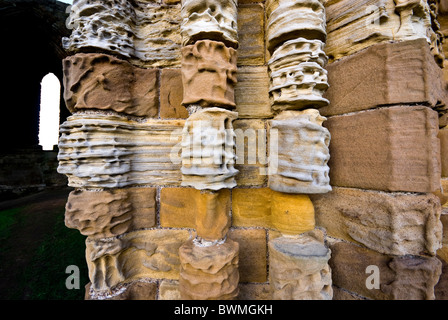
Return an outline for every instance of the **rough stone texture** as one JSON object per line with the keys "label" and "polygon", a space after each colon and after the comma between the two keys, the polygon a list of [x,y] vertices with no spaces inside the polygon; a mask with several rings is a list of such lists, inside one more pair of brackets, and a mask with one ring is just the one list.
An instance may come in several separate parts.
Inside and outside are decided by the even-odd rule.
{"label": "rough stone texture", "polygon": [[106,188],[131,186],[136,185],[179,185],[181,181],[180,164],[181,138],[184,121],[178,120],[155,120],[151,119],[144,122],[131,121],[123,117],[112,115],[90,114],[78,114],[70,117],[60,127],[59,153],[58,157],[59,163],[58,172],[67,175],[69,186],[75,187]]}
{"label": "rough stone texture", "polygon": [[448,101],[448,97],[442,71],[436,64],[430,51],[430,47],[424,39],[397,43],[384,43],[373,46],[363,51],[326,66],[328,73],[328,80],[330,87],[323,96],[330,101],[330,105],[319,109],[323,116],[336,115],[373,108],[383,105],[415,103],[427,104],[443,113]]}
{"label": "rough stone texture", "polygon": [[85,300],[156,300],[157,288],[157,283],[148,281],[143,279],[121,285],[116,289],[114,294],[97,294],[93,289],[90,282],[86,287]]}
{"label": "rough stone texture", "polygon": [[281,192],[314,194],[315,193],[325,193],[331,190],[329,175],[329,168],[327,164],[330,158],[329,147],[331,136],[328,130],[322,126],[322,122],[327,119],[320,116],[318,111],[314,109],[309,109],[304,111],[285,111],[270,121],[271,125],[271,130],[278,130],[278,159],[277,172],[270,175],[268,184],[271,189]]}
{"label": "rough stone texture", "polygon": [[257,67],[240,67],[237,71],[237,83],[234,90],[235,95],[236,109],[240,118],[270,118],[273,114],[271,108],[269,94],[269,76],[267,67],[263,66],[259,66]]}
{"label": "rough stone texture", "polygon": [[107,52],[128,58],[134,64],[147,67],[168,66],[180,66],[180,48],[181,44],[180,25],[180,5],[151,4],[140,1],[116,0],[108,2],[96,0],[78,0],[73,4],[69,20],[69,26],[73,29],[70,37],[63,38],[63,44],[65,49],[71,52],[76,52],[90,50],[103,50]]}
{"label": "rough stone texture", "polygon": [[163,279],[177,279],[179,275],[180,263],[178,253],[179,247],[189,238],[189,234],[187,230],[174,230],[154,229],[152,230],[143,230],[128,233],[119,238],[109,238],[98,240],[86,239],[86,256],[89,272],[89,277],[94,290],[100,292],[107,292],[120,284],[143,278]]}
{"label": "rough stone texture", "polygon": [[184,93],[182,105],[198,104],[205,108],[210,106],[231,108],[235,108],[234,87],[237,81],[236,75],[237,69],[236,65],[237,59],[237,54],[235,49],[227,47],[221,42],[209,40],[197,41],[194,45],[189,45],[182,48],[182,70],[183,91]]}
{"label": "rough stone texture", "polygon": [[239,271],[239,282],[249,282],[254,283],[258,282],[263,283],[267,281],[267,266],[266,253],[267,249],[266,236],[266,230],[262,229],[236,229],[232,228],[228,234],[228,238],[238,243],[239,245],[239,263],[238,267]]}
{"label": "rough stone texture", "polygon": [[182,135],[182,165],[181,169],[182,175],[182,186],[190,186],[200,189],[218,190],[224,188],[231,188],[236,186],[235,175],[239,172],[234,168],[235,160],[235,135],[232,125],[232,121],[237,118],[238,113],[219,108],[207,108],[194,113],[186,120]]}
{"label": "rough stone texture", "polygon": [[[442,266],[441,262],[435,257],[397,256],[389,256],[351,244],[343,242],[338,242],[330,245],[332,256],[329,262],[332,272],[332,276],[333,284],[339,287],[358,294],[365,297],[376,300],[432,300],[435,298],[434,293],[434,287],[439,280]],[[366,268],[371,265],[379,267],[380,281],[380,289],[367,289],[366,285],[366,281],[371,273],[366,273]]]}
{"label": "rough stone texture", "polygon": [[448,264],[444,259],[440,258],[439,259],[442,264],[442,273],[438,282],[434,288],[435,300],[448,300]]}
{"label": "rough stone texture", "polygon": [[282,0],[278,1],[272,0],[268,0],[266,3],[267,29],[266,34],[267,47],[271,54],[279,44],[285,41],[300,37],[311,38],[325,40],[326,33],[325,9],[321,0],[300,0],[296,1],[288,0]]}
{"label": "rough stone texture", "polygon": [[440,147],[441,159],[441,172],[442,177],[448,177],[448,127],[443,127],[445,128],[440,129],[438,136],[440,140],[440,144],[441,148]]}
{"label": "rough stone texture", "polygon": [[238,65],[263,65],[265,62],[265,47],[264,43],[265,38],[264,29],[264,5],[259,3],[241,5],[239,0],[238,11],[238,40],[239,44],[238,53]]}
{"label": "rough stone texture", "polygon": [[64,97],[67,108],[73,113],[73,112],[85,109],[91,109],[110,110],[135,116],[154,117],[158,115],[158,73],[156,69],[143,69],[135,67],[128,62],[105,54],[85,54],[81,53],[68,57],[63,61],[64,83]]}
{"label": "rough stone texture", "polygon": [[327,31],[328,35],[326,50],[331,59],[339,59],[359,51],[375,44],[388,41],[407,41],[417,39],[421,39],[431,44],[434,33],[431,27],[431,11],[427,1],[413,0],[384,0],[380,1],[372,0],[331,0],[326,2]]}
{"label": "rough stone texture", "polygon": [[182,42],[184,46],[192,44],[196,41],[204,39],[214,40],[223,42],[228,46],[236,48],[238,45],[237,22],[237,0],[224,1],[214,0],[182,0],[181,16],[182,20],[181,28]]}
{"label": "rough stone texture", "polygon": [[267,228],[275,229],[285,234],[299,234],[313,229],[315,225],[314,214],[314,208],[310,199],[307,195],[280,193],[267,188],[253,189],[237,189],[232,190],[232,225],[239,227],[249,227],[253,226]]}
{"label": "rough stone texture", "polygon": [[331,300],[333,296],[331,282],[331,271],[328,264],[331,254],[329,248],[324,245],[322,240],[315,237],[310,233],[294,238],[279,237],[269,241],[269,275],[272,294],[272,299],[277,300]]}
{"label": "rough stone texture", "polygon": [[223,239],[226,235],[231,223],[230,216],[230,190],[225,189],[215,192],[202,191],[191,188],[162,188],[160,196],[160,223],[162,227],[181,228],[195,228],[198,236],[208,241],[211,241]]}
{"label": "rough stone texture", "polygon": [[330,131],[332,138],[330,149],[331,158],[328,164],[330,168],[330,178],[332,185],[368,189],[391,191],[426,192],[432,192],[440,188],[440,143],[437,137],[438,131],[438,117],[436,112],[427,107],[419,106],[398,106],[367,111],[349,115],[330,117],[324,124]]}
{"label": "rough stone texture", "polygon": [[112,189],[100,191],[91,191],[75,190],[70,193],[67,201],[65,215],[65,223],[67,227],[79,229],[80,233],[92,239],[114,237],[134,230],[155,227],[155,210],[156,204],[155,200],[156,192],[156,188],[127,188],[125,189]]}
{"label": "rough stone texture", "polygon": [[267,180],[267,166],[266,145],[267,139],[264,121],[256,119],[234,120],[233,125],[235,134],[236,148],[236,161],[235,168],[240,172],[234,177],[238,186],[260,186],[265,184]]}
{"label": "rough stone texture", "polygon": [[159,291],[159,300],[181,300],[179,289],[178,290],[179,285],[178,280],[163,280],[160,282]]}
{"label": "rough stone texture", "polygon": [[188,113],[185,107],[181,105],[183,98],[183,88],[181,70],[179,69],[169,69],[165,68],[161,70],[161,74],[160,99],[160,116],[162,119],[177,118],[188,118]]}
{"label": "rough stone texture", "polygon": [[182,300],[223,300],[234,299],[238,294],[238,283],[239,279],[238,266],[238,256],[239,246],[237,242],[227,239],[224,243],[211,246],[199,246],[190,240],[183,244],[179,250],[179,256],[181,263],[181,267],[179,281],[179,288]]}
{"label": "rough stone texture", "polygon": [[358,243],[381,253],[395,255],[417,255],[426,254],[435,255],[437,250],[441,247],[442,235],[442,223],[440,222],[441,208],[438,198],[431,194],[388,193],[356,189],[340,188],[334,188],[332,192],[325,195],[312,195],[311,198],[313,202],[316,214],[316,224],[326,229],[328,235],[337,238]]}
{"label": "rough stone texture", "polygon": [[269,284],[262,284],[240,283],[239,286],[239,294],[237,298],[239,300],[271,300],[271,292]]}

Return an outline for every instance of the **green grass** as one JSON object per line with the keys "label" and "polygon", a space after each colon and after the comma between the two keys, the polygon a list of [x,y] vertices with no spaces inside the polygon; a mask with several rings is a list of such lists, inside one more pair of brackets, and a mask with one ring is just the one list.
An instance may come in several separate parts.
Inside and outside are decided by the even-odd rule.
{"label": "green grass", "polygon": [[[64,216],[63,211],[58,217],[54,226],[52,233],[48,234],[36,251],[30,264],[26,269],[22,277],[21,285],[26,291],[27,299],[38,300],[80,300],[84,299],[85,290],[84,286],[89,282],[87,265],[85,259],[85,237],[80,234],[78,230],[68,229],[64,223]],[[74,265],[78,267],[80,272],[80,289],[66,289],[66,279],[72,274],[64,272],[69,265]]]}

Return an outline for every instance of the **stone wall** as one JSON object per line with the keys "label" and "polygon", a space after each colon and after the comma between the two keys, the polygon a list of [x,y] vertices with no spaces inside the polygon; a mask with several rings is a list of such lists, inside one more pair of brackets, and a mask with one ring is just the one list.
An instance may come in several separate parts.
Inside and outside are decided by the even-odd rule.
{"label": "stone wall", "polygon": [[[86,253],[90,282],[86,288],[86,299],[232,299],[253,300],[276,299],[430,299],[446,297],[444,277],[444,215],[441,204],[447,199],[443,189],[444,139],[446,88],[443,78],[443,37],[436,19],[439,3],[422,1],[281,0],[251,1],[184,0],[140,1],[115,0],[111,2],[75,0],[69,20],[73,33],[62,41],[70,56],[63,60],[65,102],[72,114],[61,127],[58,171],[68,176],[68,185],[75,188],[66,205],[66,225],[86,235]],[[379,272],[380,289],[369,289],[366,284],[369,265]]]}

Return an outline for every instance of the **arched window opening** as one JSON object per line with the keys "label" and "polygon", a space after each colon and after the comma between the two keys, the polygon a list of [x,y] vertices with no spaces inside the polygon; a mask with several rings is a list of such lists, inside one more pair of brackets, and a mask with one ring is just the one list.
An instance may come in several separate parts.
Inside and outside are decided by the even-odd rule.
{"label": "arched window opening", "polygon": [[41,98],[39,120],[39,145],[41,145],[43,150],[53,150],[53,146],[58,144],[59,130],[60,104],[60,93],[61,87],[59,79],[52,73],[50,73],[43,77],[41,84]]}

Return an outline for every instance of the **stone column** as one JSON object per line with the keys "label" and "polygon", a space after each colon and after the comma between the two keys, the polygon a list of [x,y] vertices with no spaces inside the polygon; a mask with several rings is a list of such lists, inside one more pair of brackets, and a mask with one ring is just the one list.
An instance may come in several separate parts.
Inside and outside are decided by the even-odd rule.
{"label": "stone column", "polygon": [[270,130],[276,132],[277,142],[271,138],[270,144],[277,144],[277,162],[275,168],[271,167],[268,186],[273,190],[286,195],[282,197],[278,196],[272,198],[272,224],[280,226],[281,236],[269,241],[269,272],[273,299],[332,299],[331,272],[328,262],[332,251],[325,245],[323,233],[314,229],[314,223],[308,225],[308,229],[293,228],[294,223],[303,225],[302,219],[292,220],[288,209],[274,210],[283,205],[275,202],[284,198],[305,197],[309,200],[308,194],[331,192],[328,163],[329,155],[330,132],[321,125],[327,119],[320,115],[318,109],[328,105],[329,101],[323,96],[328,87],[327,72],[324,68],[328,59],[324,51],[326,32],[325,10],[322,0],[303,0],[295,1],[287,0],[271,1],[267,0],[266,4],[267,24],[266,39],[271,58],[268,62],[270,81],[269,91],[272,110],[276,116],[270,122]]}
{"label": "stone column", "polygon": [[237,13],[237,5],[235,1],[199,0],[183,0],[181,13],[182,57],[183,104],[188,110],[190,115],[185,124],[182,134],[182,186],[188,186],[200,190],[203,209],[196,212],[195,227],[197,235],[194,239],[183,244],[179,250],[180,266],[179,290],[182,299],[234,299],[238,294],[239,273],[238,268],[238,243],[226,238],[231,222],[229,212],[219,208],[219,190],[236,187],[235,176],[239,171],[234,168],[235,160],[235,134],[233,130],[232,122],[239,114],[228,109],[235,109],[234,87],[236,83]]}

